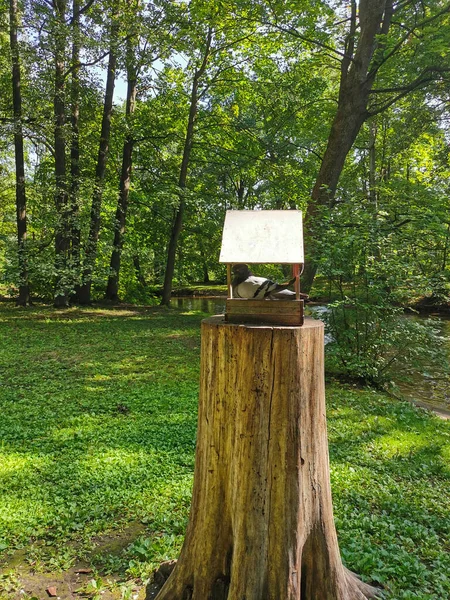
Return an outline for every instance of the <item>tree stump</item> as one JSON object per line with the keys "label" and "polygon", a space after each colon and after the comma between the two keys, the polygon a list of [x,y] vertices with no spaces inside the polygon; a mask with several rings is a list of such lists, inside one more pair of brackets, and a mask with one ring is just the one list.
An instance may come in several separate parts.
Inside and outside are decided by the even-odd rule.
{"label": "tree stump", "polygon": [[333,518],[325,411],[323,322],[308,318],[302,327],[243,325],[225,323],[221,317],[211,317],[202,322],[201,372],[197,446],[192,505],[185,541],[177,564],[158,595],[156,600],[360,600],[375,597],[378,591],[362,582],[342,565]]}

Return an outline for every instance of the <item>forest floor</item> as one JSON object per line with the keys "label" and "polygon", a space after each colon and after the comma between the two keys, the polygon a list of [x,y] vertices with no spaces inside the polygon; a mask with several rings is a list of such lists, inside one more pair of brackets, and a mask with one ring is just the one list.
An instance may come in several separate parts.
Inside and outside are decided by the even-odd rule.
{"label": "forest floor", "polygon": [[[0,600],[49,598],[49,592],[64,600],[79,598],[114,600],[143,599],[146,580],[161,562],[178,556],[188,518],[194,462],[198,384],[201,313],[155,307],[103,307],[57,311],[46,305],[22,310],[0,303]],[[331,383],[326,386],[332,487],[336,524],[344,563],[366,579],[385,585],[387,600],[450,600],[450,423],[372,389]]]}

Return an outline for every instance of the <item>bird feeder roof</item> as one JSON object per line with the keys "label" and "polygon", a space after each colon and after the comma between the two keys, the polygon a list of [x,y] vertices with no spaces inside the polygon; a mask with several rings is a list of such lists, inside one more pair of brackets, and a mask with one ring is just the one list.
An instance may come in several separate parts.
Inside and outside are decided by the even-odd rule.
{"label": "bird feeder roof", "polygon": [[226,212],[219,263],[230,263],[263,264],[267,263],[286,264],[304,263],[303,240],[302,212],[297,210],[262,210],[234,211]]}

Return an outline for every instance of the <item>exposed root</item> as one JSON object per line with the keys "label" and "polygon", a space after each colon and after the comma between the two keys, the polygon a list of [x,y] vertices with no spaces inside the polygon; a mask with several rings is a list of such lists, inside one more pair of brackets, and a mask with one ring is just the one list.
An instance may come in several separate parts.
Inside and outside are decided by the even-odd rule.
{"label": "exposed root", "polygon": [[[383,592],[380,588],[374,587],[362,581],[355,573],[344,567],[344,572],[350,587],[357,592],[357,597],[352,596],[352,600],[370,600],[383,598]],[[163,562],[160,566],[154,573],[152,582],[147,585],[145,600],[154,600],[171,574],[177,562],[176,560]],[[215,581],[212,598],[219,600],[226,600],[228,595],[229,583],[228,578],[219,578]],[[193,589],[189,586],[184,589],[183,595],[181,600],[190,600],[193,593]]]}
{"label": "exposed root", "polygon": [[345,567],[344,566],[344,571],[348,581],[350,582],[352,586],[357,588],[361,595],[359,600],[382,598],[383,596],[383,591],[379,588],[374,587],[364,582],[354,573]]}
{"label": "exposed root", "polygon": [[176,560],[172,560],[161,563],[158,569],[154,572],[152,580],[146,587],[146,593],[145,600],[154,600],[168,578],[171,574],[177,562]]}

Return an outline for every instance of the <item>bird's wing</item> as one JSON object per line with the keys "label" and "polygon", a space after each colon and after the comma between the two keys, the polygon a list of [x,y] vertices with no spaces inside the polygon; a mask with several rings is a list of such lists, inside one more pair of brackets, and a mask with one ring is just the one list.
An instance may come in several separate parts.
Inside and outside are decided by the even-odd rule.
{"label": "bird's wing", "polygon": [[250,276],[243,282],[236,286],[234,292],[237,298],[256,299],[264,299],[265,296],[277,287],[277,284],[268,279],[260,277]]}
{"label": "bird's wing", "polygon": [[296,298],[296,293],[292,291],[285,289],[281,289],[283,290],[275,291],[273,292],[268,295],[268,298],[272,299],[293,300]]}

